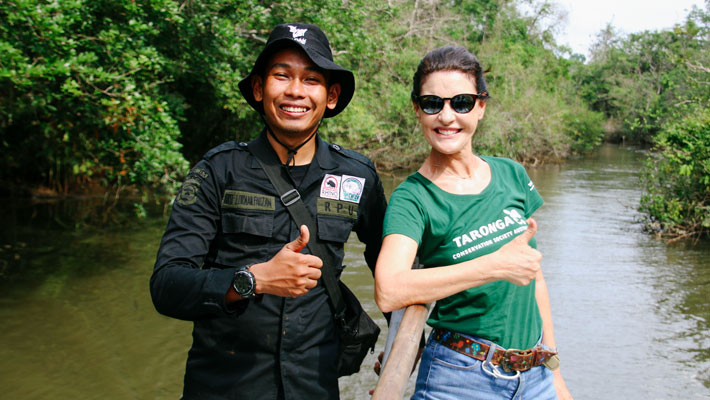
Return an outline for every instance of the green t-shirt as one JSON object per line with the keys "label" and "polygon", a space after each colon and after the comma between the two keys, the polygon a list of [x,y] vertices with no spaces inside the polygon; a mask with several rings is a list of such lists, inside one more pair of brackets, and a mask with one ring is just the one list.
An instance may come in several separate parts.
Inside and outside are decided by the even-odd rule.
{"label": "green t-shirt", "polygon": [[[446,192],[417,172],[408,177],[392,194],[385,217],[383,235],[400,234],[410,237],[418,243],[419,261],[427,268],[455,264],[493,252],[527,229],[526,219],[544,202],[521,164],[508,159],[482,156],[491,168],[491,183],[478,195],[460,195]],[[495,281],[463,291],[438,301],[428,321],[429,325],[487,339],[505,348],[527,349],[533,347],[541,334],[542,323],[535,297],[535,281],[526,286],[517,286],[506,281]],[[530,243],[534,248],[536,244],[534,237]]]}

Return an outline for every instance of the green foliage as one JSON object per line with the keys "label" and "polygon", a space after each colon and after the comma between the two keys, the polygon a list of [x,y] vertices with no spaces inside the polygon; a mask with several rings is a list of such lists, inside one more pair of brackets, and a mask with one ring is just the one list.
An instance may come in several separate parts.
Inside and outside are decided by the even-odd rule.
{"label": "green foliage", "polygon": [[254,0],[154,1],[104,0],[19,0],[0,2],[0,145],[4,152],[0,180],[39,183],[67,192],[92,182],[117,191],[131,187],[170,191],[179,183],[189,164],[197,161],[209,148],[228,140],[247,140],[257,135],[263,123],[241,95],[236,84],[248,73],[272,26],[293,20],[318,24],[328,35],[337,62],[355,71],[357,91],[351,105],[335,119],[325,121],[320,131],[326,139],[364,152],[385,168],[417,165],[429,150],[419,131],[410,101],[411,77],[422,55],[437,46],[457,43],[474,52],[491,71],[488,76],[493,97],[477,138],[476,151],[532,161],[564,158],[571,151],[588,151],[599,143],[599,115],[589,112],[572,84],[571,73],[582,63],[561,58],[552,36],[557,14],[552,2],[544,0],[367,1],[361,0],[308,0],[285,3]]}
{"label": "green foliage", "polygon": [[594,111],[603,112],[608,118],[619,122],[616,131],[607,132],[611,138],[639,143],[651,143],[664,124],[674,117],[677,106],[684,104],[698,104],[707,96],[708,86],[702,83],[703,68],[707,65],[707,55],[710,50],[710,25],[707,21],[707,12],[696,8],[689,15],[685,23],[664,31],[648,31],[622,36],[609,26],[599,34],[597,43],[593,46],[591,62],[586,66],[577,70],[574,76],[581,95]]}
{"label": "green foliage", "polygon": [[2,145],[10,156],[1,160],[4,173],[16,179],[41,180],[57,189],[66,190],[89,179],[100,179],[106,186],[119,188],[126,184],[158,188],[170,187],[175,181],[175,171],[187,167],[179,150],[177,120],[179,112],[167,110],[167,103],[161,94],[161,85],[172,80],[167,60],[154,45],[161,40],[160,32],[178,8],[173,1],[153,1],[145,6],[130,2],[94,2],[75,0],[57,2],[18,1],[0,3],[0,94],[0,127],[2,131]]}
{"label": "green foliage", "polygon": [[[521,2],[488,1],[420,2],[403,2],[395,5],[393,14],[382,21],[374,21],[365,28],[370,32],[383,32],[379,37],[392,38],[380,41],[369,60],[369,64],[356,73],[365,86],[359,86],[355,101],[338,120],[346,122],[341,130],[328,127],[328,132],[348,146],[364,150],[376,163],[386,168],[417,165],[427,154],[429,147],[422,137],[413,112],[410,97],[412,76],[422,56],[428,51],[438,46],[452,44],[464,46],[478,56],[485,67],[491,69],[487,77],[492,98],[488,103],[488,110],[478,130],[474,145],[479,153],[500,155],[527,161],[558,160],[569,155],[570,151],[587,150],[599,142],[600,125],[597,113],[592,116],[575,91],[570,78],[570,71],[576,64],[557,56],[551,32],[556,13],[549,1],[525,2],[532,5],[532,14],[523,14],[517,8]],[[584,121],[570,127],[568,123],[572,114]],[[393,18],[404,22],[391,23]]]}
{"label": "green foliage", "polygon": [[478,151],[535,163],[542,161],[556,161],[567,157],[571,152],[580,150],[587,151],[589,146],[577,143],[598,143],[599,127],[592,123],[569,125],[575,118],[584,119],[589,112],[574,90],[569,72],[576,64],[555,55],[554,43],[549,42],[551,28],[544,25],[547,18],[554,17],[553,10],[548,2],[534,3],[536,14],[522,16],[512,4],[504,7],[505,12],[500,14],[477,51],[479,57],[490,70],[487,77],[492,98],[488,103],[485,117],[480,126],[476,146]]}
{"label": "green foliage", "polygon": [[589,110],[581,106],[572,109],[563,116],[564,120],[564,131],[572,140],[572,149],[577,153],[589,153],[600,146],[604,138],[603,132],[604,116],[602,113]]}
{"label": "green foliage", "polygon": [[649,229],[657,231],[672,237],[697,237],[710,235],[710,110],[705,107],[697,107],[689,111],[686,117],[668,123],[657,137],[657,155],[649,159],[643,174],[643,182],[647,192],[641,199],[641,210],[647,215],[646,225]]}

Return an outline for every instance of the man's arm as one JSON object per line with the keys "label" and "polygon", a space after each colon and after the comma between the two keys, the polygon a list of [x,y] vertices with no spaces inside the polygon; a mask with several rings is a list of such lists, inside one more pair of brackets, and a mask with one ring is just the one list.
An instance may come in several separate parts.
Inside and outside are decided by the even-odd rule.
{"label": "man's arm", "polygon": [[210,164],[203,159],[191,170],[176,197],[166,230],[162,238],[150,284],[151,295],[156,309],[162,314],[184,320],[192,320],[217,314],[225,310],[223,298],[231,283],[234,269],[201,269],[217,231],[219,220],[219,198],[217,178]]}
{"label": "man's arm", "polygon": [[[236,311],[235,303],[242,300],[232,286],[234,274],[239,265],[222,268],[201,269],[217,234],[220,217],[220,203],[221,193],[218,182],[209,163],[203,160],[195,166],[187,178],[176,199],[166,231],[162,239],[150,284],[152,299],[157,310],[164,315],[185,320],[193,320]],[[302,227],[300,236],[295,241],[286,244],[276,255],[266,262],[252,265],[250,270],[255,276],[257,294],[266,293],[282,296],[295,297],[302,295],[317,284],[323,262],[317,256],[299,253],[309,240],[308,228]]]}

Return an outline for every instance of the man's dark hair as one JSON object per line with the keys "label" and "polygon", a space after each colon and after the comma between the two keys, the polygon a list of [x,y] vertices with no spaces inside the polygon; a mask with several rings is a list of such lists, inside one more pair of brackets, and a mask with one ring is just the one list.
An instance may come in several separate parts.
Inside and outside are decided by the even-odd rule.
{"label": "man's dark hair", "polygon": [[412,94],[413,98],[420,95],[421,87],[423,81],[429,74],[439,71],[460,71],[469,75],[474,79],[478,94],[487,94],[487,85],[484,76],[484,71],[479,61],[476,57],[463,47],[451,46],[444,46],[433,50],[426,54],[419,64],[413,78],[413,87]]}

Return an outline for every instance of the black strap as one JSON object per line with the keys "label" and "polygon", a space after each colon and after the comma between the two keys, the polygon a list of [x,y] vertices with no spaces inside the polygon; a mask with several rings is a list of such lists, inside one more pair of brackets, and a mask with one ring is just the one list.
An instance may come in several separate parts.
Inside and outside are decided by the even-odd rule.
{"label": "black strap", "polygon": [[308,245],[312,254],[322,259],[323,263],[321,279],[331,302],[336,320],[343,322],[344,318],[345,306],[335,273],[335,261],[322,243],[318,241],[317,226],[314,222],[313,217],[304,204],[299,193],[288,180],[288,173],[269,144],[267,138],[263,135],[250,143],[248,148],[260,164],[274,187],[279,194],[282,202],[287,209],[297,226],[305,225],[309,228],[310,238]]}
{"label": "black strap", "polygon": [[288,146],[279,140],[277,136],[273,134],[273,133],[267,125],[266,129],[267,133],[271,135],[274,140],[287,150],[288,154],[288,159],[284,165],[289,166],[289,165],[293,159],[295,166],[295,156],[300,148],[310,141],[317,132],[316,130],[303,142],[296,147],[292,148]]}

